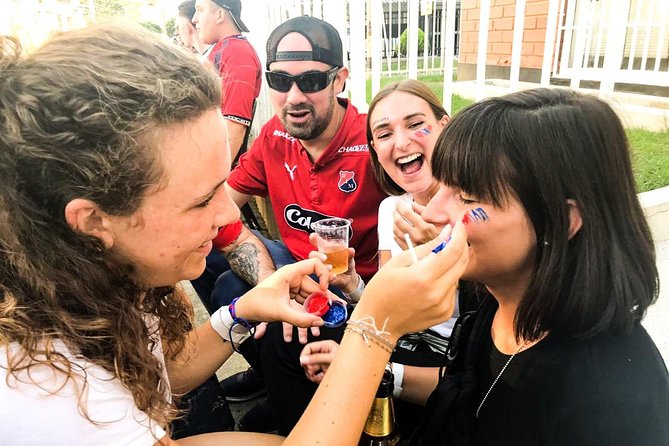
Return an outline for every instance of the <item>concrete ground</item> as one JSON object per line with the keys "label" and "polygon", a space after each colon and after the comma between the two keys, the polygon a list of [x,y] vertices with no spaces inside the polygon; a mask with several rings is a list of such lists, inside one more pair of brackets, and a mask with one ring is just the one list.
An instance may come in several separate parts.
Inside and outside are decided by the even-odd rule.
{"label": "concrete ground", "polygon": [[[249,367],[244,358],[239,353],[234,353],[222,366],[217,373],[219,380],[245,370]],[[188,293],[191,298],[195,312],[196,326],[207,320],[209,316],[191,285],[188,281],[180,283]],[[257,400],[247,402],[230,404],[230,408],[235,419],[237,421],[255,404]]]}

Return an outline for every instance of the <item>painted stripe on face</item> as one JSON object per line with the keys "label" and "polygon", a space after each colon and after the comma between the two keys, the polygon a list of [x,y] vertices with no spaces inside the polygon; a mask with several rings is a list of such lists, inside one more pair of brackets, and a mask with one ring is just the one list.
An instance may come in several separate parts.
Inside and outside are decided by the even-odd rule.
{"label": "painted stripe on face", "polygon": [[429,125],[425,127],[420,129],[415,132],[416,137],[421,138],[428,136],[432,133],[432,127],[433,126]]}

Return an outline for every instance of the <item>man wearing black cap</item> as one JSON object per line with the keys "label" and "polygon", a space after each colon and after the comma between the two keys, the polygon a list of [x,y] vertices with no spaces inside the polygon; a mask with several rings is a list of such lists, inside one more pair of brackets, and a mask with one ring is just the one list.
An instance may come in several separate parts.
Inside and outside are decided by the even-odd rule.
{"label": "man wearing black cap", "polygon": [[241,0],[196,0],[193,21],[203,43],[214,45],[207,56],[221,76],[222,88],[222,98],[221,109],[227,125],[228,139],[231,152],[231,160],[235,160],[243,144],[253,117],[254,100],[258,97],[262,83],[260,62],[256,52],[248,41],[241,33],[249,31],[241,19]]}
{"label": "man wearing black cap", "polygon": [[[349,245],[355,249],[348,273],[338,275],[330,284],[337,288],[332,290],[354,301],[365,283],[377,270],[377,212],[379,204],[385,196],[376,182],[371,167],[365,129],[366,115],[360,113],[348,100],[336,97],[343,91],[349,70],[344,66],[342,43],[339,34],[333,26],[319,19],[303,16],[286,21],[272,32],[267,43],[267,79],[275,116],[265,124],[252,146],[241,158],[226,182],[227,192],[239,207],[255,195],[269,197],[284,247],[291,261],[305,259],[314,248],[309,240],[314,222],[329,217],[350,218],[352,231]],[[281,434],[290,429],[313,393],[313,384],[307,381],[299,364],[299,354],[308,339],[308,333],[275,323],[269,325],[260,345],[260,362],[252,365],[261,367],[268,386],[268,394]],[[230,401],[241,400],[245,397],[236,389],[252,390],[247,385],[253,375],[247,372],[225,379],[221,384]],[[239,421],[240,428],[246,430],[263,430],[256,421],[270,417],[255,407]],[[223,293],[236,286],[229,272],[219,278],[212,294],[218,293],[217,304],[226,305]],[[298,405],[290,408],[276,404],[288,402],[281,395],[271,393],[277,387],[290,388]],[[339,339],[344,330],[321,328],[319,339]],[[246,258],[250,266],[261,267],[263,260],[256,254],[255,258]],[[275,256],[276,246],[269,250],[278,267],[282,264]],[[297,398],[298,388],[304,388],[304,394]],[[265,246],[278,243],[264,240]],[[291,376],[283,375],[290,368]]]}

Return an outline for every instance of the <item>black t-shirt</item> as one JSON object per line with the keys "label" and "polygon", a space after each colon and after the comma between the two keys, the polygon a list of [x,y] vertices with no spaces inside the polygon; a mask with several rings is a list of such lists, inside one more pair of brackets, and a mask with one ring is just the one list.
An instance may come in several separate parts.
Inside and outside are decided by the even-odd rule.
{"label": "black t-shirt", "polygon": [[[584,341],[566,341],[548,337],[531,348],[516,355],[492,389],[480,410],[475,429],[474,444],[486,445],[669,445],[669,380],[666,367],[656,347],[642,326],[638,324],[631,334],[617,336],[602,334]],[[497,351],[488,335],[476,368],[479,383],[476,408],[510,357]]]}

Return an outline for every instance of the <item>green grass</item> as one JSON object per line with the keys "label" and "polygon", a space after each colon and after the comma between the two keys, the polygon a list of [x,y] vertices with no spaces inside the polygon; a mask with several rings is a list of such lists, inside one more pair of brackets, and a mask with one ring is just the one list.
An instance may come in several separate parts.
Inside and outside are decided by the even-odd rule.
{"label": "green grass", "polygon": [[632,150],[632,160],[637,186],[640,192],[643,192],[663,187],[669,185],[669,131],[661,132],[652,132],[642,129],[628,129],[627,134]]}
{"label": "green grass", "polygon": [[[653,132],[642,129],[626,129],[632,152],[632,160],[636,183],[639,192],[644,192],[662,187],[669,186],[669,131],[659,132]],[[419,79],[430,87],[441,100],[443,96],[443,75],[420,75]],[[452,105],[453,115],[463,108],[475,102],[456,95],[452,95]],[[405,79],[405,77],[395,76],[393,77],[381,77],[381,88],[387,84]],[[371,103],[371,81],[368,79],[367,92],[367,101]]]}

